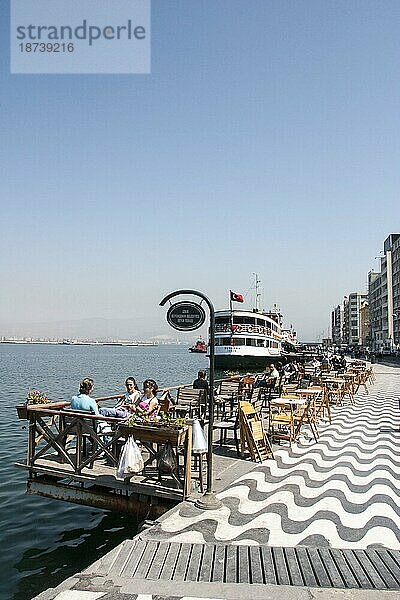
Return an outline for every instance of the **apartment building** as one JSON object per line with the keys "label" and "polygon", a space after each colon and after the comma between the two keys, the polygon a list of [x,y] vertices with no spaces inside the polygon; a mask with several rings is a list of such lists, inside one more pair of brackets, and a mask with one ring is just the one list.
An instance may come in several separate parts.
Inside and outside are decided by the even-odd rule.
{"label": "apartment building", "polygon": [[370,331],[369,306],[368,300],[361,301],[360,312],[360,331],[361,345],[365,348],[371,346]]}
{"label": "apartment building", "polygon": [[343,302],[334,308],[331,314],[331,321],[332,341],[335,346],[339,346],[343,344],[347,346],[353,346],[368,345],[369,337],[368,300],[368,295],[363,293],[354,292],[344,297]]}
{"label": "apartment building", "polygon": [[371,345],[373,350],[379,352],[391,352],[399,346],[400,342],[400,234],[390,234],[384,242],[382,254],[380,258],[380,272],[371,271],[368,275],[368,292],[370,327]]}
{"label": "apartment building", "polygon": [[400,350],[400,234],[398,234],[392,245],[392,281],[393,303],[393,338],[396,349]]}
{"label": "apartment building", "polygon": [[362,293],[354,292],[349,294],[347,303],[345,305],[345,312],[344,321],[345,319],[347,338],[346,343],[350,346],[358,346],[362,345],[362,332],[361,309],[362,305],[367,301],[369,295]]}
{"label": "apartment building", "polygon": [[339,346],[344,343],[343,327],[344,329],[344,307],[343,303],[338,305],[332,310],[331,317],[331,324],[332,342],[334,346]]}

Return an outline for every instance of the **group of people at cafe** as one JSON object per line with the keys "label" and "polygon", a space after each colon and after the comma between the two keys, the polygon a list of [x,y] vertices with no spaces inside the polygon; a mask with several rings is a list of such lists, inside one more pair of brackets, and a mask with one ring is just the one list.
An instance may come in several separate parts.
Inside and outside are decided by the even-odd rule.
{"label": "group of people at cafe", "polygon": [[101,407],[100,409],[97,402],[91,395],[94,388],[94,383],[93,379],[87,377],[80,382],[79,393],[71,398],[70,409],[79,411],[88,412],[99,416],[114,417],[125,419],[134,414],[156,418],[159,407],[159,402],[157,397],[158,385],[153,379],[146,379],[143,383],[143,389],[140,391],[136,382],[135,378],[130,376],[126,379],[125,383],[126,391],[117,402],[113,408]]}
{"label": "group of people at cafe", "polygon": [[[126,391],[118,400],[113,408],[99,407],[98,403],[91,395],[94,388],[94,380],[86,376],[80,383],[79,393],[71,398],[70,410],[89,412],[99,416],[114,417],[125,419],[135,414],[157,419],[160,404],[157,397],[158,385],[154,379],[145,379],[141,392],[133,376],[128,376],[125,381]],[[249,373],[242,378],[243,388],[250,390],[255,386],[261,386],[273,389],[279,386],[293,381],[300,382],[305,374],[305,365],[299,362],[293,361],[284,365],[280,362],[268,365],[260,378]],[[345,357],[335,355],[331,357],[324,355],[321,360],[315,357],[309,364],[317,373],[324,370],[337,369],[345,369],[346,365]],[[193,389],[204,389],[207,396],[209,392],[206,370],[199,370],[197,376],[192,385]]]}

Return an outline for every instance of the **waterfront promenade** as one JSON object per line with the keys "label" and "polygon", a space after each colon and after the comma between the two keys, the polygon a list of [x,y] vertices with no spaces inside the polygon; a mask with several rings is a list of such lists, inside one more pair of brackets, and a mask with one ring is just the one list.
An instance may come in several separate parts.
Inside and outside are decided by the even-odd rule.
{"label": "waterfront promenade", "polygon": [[274,458],[242,474],[218,494],[224,505],[216,511],[201,511],[190,502],[181,503],[169,512],[154,526],[123,544],[76,576],[54,590],[49,590],[38,597],[42,600],[94,600],[129,599],[149,600],[153,597],[252,598],[298,598],[364,598],[400,598],[400,367],[375,364],[376,381],[367,393],[360,388],[353,405],[334,407],[332,424],[322,423],[318,443],[303,438],[300,444],[276,449]]}

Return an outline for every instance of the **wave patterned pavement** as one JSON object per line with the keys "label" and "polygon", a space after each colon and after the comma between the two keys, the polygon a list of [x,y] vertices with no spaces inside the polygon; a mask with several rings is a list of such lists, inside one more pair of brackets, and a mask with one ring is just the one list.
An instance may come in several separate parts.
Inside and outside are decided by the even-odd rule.
{"label": "wave patterned pavement", "polygon": [[332,424],[319,424],[320,437],[317,443],[305,439],[290,448],[281,446],[275,453],[275,459],[266,461],[253,471],[237,479],[229,488],[218,494],[223,503],[222,508],[212,511],[201,511],[192,505],[184,504],[161,523],[159,535],[171,541],[198,543],[266,544],[285,547],[302,546],[360,549],[380,547],[400,550],[400,368],[375,365],[376,381],[369,389],[369,393],[360,390],[356,396],[355,403],[333,408]]}

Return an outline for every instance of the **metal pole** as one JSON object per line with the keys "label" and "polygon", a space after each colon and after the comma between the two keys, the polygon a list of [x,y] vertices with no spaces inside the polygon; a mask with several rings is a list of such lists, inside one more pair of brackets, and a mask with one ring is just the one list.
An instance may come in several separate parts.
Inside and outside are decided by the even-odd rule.
{"label": "metal pole", "polygon": [[213,468],[213,450],[212,452],[213,438],[214,406],[214,368],[215,346],[215,311],[212,303],[209,298],[200,292],[193,290],[177,290],[164,297],[160,303],[160,306],[164,306],[168,300],[179,295],[194,295],[203,299],[206,303],[209,309],[210,317],[209,356],[210,366],[208,408],[209,406],[208,439],[207,466],[207,480],[206,491],[201,499],[196,502],[195,506],[202,509],[210,510],[220,508],[222,505],[221,501],[217,499],[212,490],[212,486],[213,476],[212,472]]}

